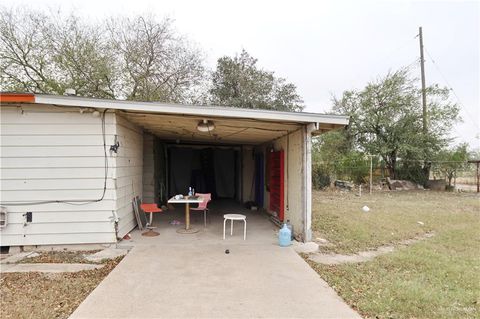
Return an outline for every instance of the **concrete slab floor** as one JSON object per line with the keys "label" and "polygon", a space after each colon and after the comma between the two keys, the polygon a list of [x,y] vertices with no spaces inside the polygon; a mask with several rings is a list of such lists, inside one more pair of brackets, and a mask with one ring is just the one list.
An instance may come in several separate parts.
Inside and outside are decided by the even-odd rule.
{"label": "concrete slab floor", "polygon": [[[169,244],[190,244],[194,243],[196,245],[217,243],[223,239],[223,214],[232,213],[243,214],[247,216],[247,241],[243,241],[243,221],[234,221],[234,234],[230,237],[230,222],[228,221],[226,225],[226,242],[231,243],[252,245],[253,244],[266,244],[264,243],[276,244],[277,240],[276,235],[278,229],[274,224],[270,222],[266,214],[256,211],[251,211],[244,208],[236,202],[225,200],[217,200],[214,204],[209,205],[209,209],[206,228],[204,225],[203,211],[190,211],[191,227],[199,231],[192,234],[180,234],[176,231],[181,228],[185,228],[185,209],[183,204],[176,204],[174,210],[154,214],[154,219],[153,226],[157,227],[156,231],[160,233],[160,236],[154,237],[149,237],[141,236],[142,232],[135,230],[131,232],[132,240],[123,240],[116,246],[120,247],[125,246]],[[181,226],[169,224],[174,220],[182,222]]]}
{"label": "concrete slab floor", "polygon": [[91,262],[100,262],[105,259],[113,259],[122,256],[126,255],[129,251],[126,249],[111,248],[107,248],[105,249],[100,251],[96,253],[88,255],[85,255],[85,259]]}
{"label": "concrete slab floor", "polygon": [[27,263],[23,264],[1,264],[1,273],[26,272],[31,272],[54,273],[77,272],[79,271],[98,269],[103,267],[105,265],[99,264],[92,264],[78,263],[74,264],[60,263]]}
{"label": "concrete slab floor", "polygon": [[8,257],[1,260],[0,263],[1,264],[17,263],[19,261],[27,257],[29,257],[36,253],[34,252],[18,252],[20,253],[13,254]]}
{"label": "concrete slab floor", "polygon": [[[234,236],[222,240],[223,224],[222,214],[213,212],[208,228],[195,234],[177,234],[176,229],[180,226],[165,225],[160,217],[156,220],[160,233],[159,237],[142,237],[138,231],[132,233],[133,240],[129,242],[134,247],[121,262],[85,300],[72,315],[73,319],[84,318],[362,318],[345,303],[292,248],[278,247],[275,233],[276,228],[263,214],[244,211],[239,207],[228,207],[228,213],[247,213],[247,240],[243,242],[242,223],[235,224]],[[194,225],[203,228],[203,215],[199,219]],[[231,253],[225,254],[227,248]]]}

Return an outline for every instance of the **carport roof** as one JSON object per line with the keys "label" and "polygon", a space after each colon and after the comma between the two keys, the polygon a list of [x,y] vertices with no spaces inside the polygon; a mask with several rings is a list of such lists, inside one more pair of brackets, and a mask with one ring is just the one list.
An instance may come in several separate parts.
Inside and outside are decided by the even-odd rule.
{"label": "carport roof", "polygon": [[[212,106],[188,105],[152,102],[101,99],[72,96],[67,96],[36,94],[23,94],[1,93],[0,102],[17,103],[29,103],[73,107],[116,110],[129,120],[141,126],[146,130],[164,138],[173,140],[178,139],[196,141],[211,141],[213,135],[217,142],[228,143],[237,143],[246,142],[250,144],[255,144],[274,139],[297,130],[305,124],[314,124],[316,133],[346,126],[349,118],[345,116],[302,112],[292,112]],[[202,133],[195,130],[196,124],[201,119],[206,119],[214,121],[216,127],[215,132]]]}

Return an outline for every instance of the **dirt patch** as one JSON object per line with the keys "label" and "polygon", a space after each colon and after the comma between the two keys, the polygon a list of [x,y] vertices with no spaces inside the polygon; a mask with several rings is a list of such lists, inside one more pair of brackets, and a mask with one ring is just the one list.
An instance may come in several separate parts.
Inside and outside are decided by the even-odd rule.
{"label": "dirt patch", "polygon": [[9,273],[0,275],[0,318],[67,318],[90,293],[110,272],[123,258],[123,256],[106,262],[104,267],[97,269],[72,273],[47,274],[37,273]]}
{"label": "dirt patch", "polygon": [[434,232],[430,232],[420,236],[410,239],[405,240],[400,242],[395,246],[391,245],[385,246],[380,247],[374,250],[364,251],[349,255],[329,253],[313,253],[308,256],[308,259],[314,262],[327,265],[332,265],[348,263],[358,263],[365,262],[371,260],[376,257],[381,255],[393,252],[397,248],[411,245],[417,242],[434,236]]}
{"label": "dirt patch", "polygon": [[85,255],[90,255],[98,252],[101,250],[90,250],[88,251],[58,251],[38,252],[39,255],[34,257],[27,257],[19,261],[19,263],[95,263],[85,259]]}

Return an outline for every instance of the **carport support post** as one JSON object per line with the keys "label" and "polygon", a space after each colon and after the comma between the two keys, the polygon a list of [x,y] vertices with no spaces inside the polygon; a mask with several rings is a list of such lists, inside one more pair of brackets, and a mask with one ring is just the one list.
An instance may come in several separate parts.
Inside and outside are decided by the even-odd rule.
{"label": "carport support post", "polygon": [[312,164],[311,156],[312,144],[312,132],[316,130],[318,126],[314,123],[304,125],[303,134],[304,145],[303,148],[303,171],[304,187],[303,191],[304,205],[304,241],[307,242],[312,240],[312,232],[311,228],[312,222]]}

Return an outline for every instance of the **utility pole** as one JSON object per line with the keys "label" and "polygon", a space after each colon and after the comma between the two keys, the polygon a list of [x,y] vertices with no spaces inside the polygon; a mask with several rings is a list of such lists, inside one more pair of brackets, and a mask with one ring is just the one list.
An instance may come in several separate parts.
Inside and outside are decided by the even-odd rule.
{"label": "utility pole", "polygon": [[422,27],[419,27],[419,31],[420,53],[421,75],[422,92],[422,96],[423,116],[423,132],[425,136],[428,134],[427,111],[426,90],[425,70],[424,65],[424,53],[423,38]]}
{"label": "utility pole", "polygon": [[[419,33],[420,55],[421,74],[422,94],[423,118],[423,135],[426,143],[427,140],[428,132],[427,110],[426,91],[425,68],[424,63],[425,62],[424,55],[423,36],[422,27],[419,27]],[[428,160],[428,151],[425,155],[423,171],[427,182],[429,179],[431,164]]]}

